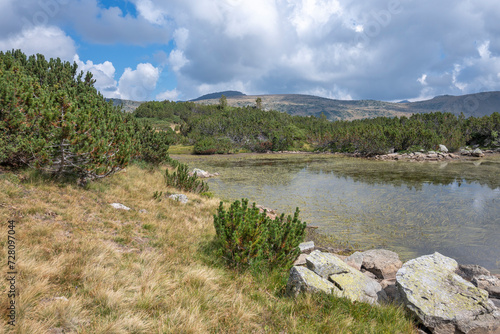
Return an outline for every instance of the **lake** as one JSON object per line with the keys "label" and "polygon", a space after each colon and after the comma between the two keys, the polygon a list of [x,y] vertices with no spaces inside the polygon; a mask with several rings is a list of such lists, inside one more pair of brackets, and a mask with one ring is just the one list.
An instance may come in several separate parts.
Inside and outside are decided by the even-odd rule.
{"label": "lake", "polygon": [[339,241],[361,249],[384,248],[397,252],[403,260],[435,252],[451,257],[463,264],[478,264],[500,274],[500,157],[496,156],[472,161],[429,162],[377,161],[333,155],[303,154],[242,154],[217,156],[172,156],[194,168],[199,168],[212,173],[219,172],[221,176],[207,180],[211,190],[218,198],[232,201],[243,198],[290,215],[299,207],[301,220],[318,227],[320,232],[331,235]]}

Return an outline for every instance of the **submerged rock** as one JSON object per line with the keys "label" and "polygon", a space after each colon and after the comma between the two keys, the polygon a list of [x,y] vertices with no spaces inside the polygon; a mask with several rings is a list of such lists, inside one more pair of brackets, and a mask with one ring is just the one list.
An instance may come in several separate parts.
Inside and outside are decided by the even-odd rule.
{"label": "submerged rock", "polygon": [[484,290],[478,288],[455,273],[458,268],[457,262],[436,252],[431,255],[423,256],[406,262],[396,275],[396,283],[402,300],[408,309],[412,311],[425,326],[434,333],[493,333],[500,328],[500,312],[488,298],[488,293]]}

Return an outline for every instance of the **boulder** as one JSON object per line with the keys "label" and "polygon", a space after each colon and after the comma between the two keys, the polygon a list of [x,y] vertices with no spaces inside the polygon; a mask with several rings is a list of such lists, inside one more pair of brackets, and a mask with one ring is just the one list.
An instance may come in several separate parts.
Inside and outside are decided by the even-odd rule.
{"label": "boulder", "polygon": [[393,279],[396,277],[396,273],[402,266],[402,264],[397,253],[388,250],[380,249],[375,249],[373,250],[369,250],[362,253],[362,268],[373,273],[380,279]]}
{"label": "boulder", "polygon": [[363,254],[360,252],[356,252],[344,259],[344,260],[348,265],[357,270],[361,270],[361,267],[363,263]]}
{"label": "boulder", "polygon": [[403,302],[408,309],[433,333],[447,334],[462,333],[494,333],[500,329],[500,312],[488,298],[488,293],[484,290],[478,288],[455,273],[458,268],[457,261],[437,253],[424,256],[406,262],[396,274],[396,284]]}
{"label": "boulder", "polygon": [[299,243],[299,248],[301,253],[309,253],[315,249],[314,241],[307,241],[309,242],[304,242],[300,244]]}
{"label": "boulder", "polygon": [[346,273],[348,273],[353,269],[345,263],[334,255],[329,253],[325,253],[315,250],[306,258],[306,263],[307,267],[318,275],[327,280],[331,275]]}
{"label": "boulder", "polygon": [[354,269],[337,257],[329,253],[323,253],[319,251],[313,251],[306,259],[307,267],[321,277],[326,278],[335,285],[338,289],[332,291],[336,296],[349,298],[353,301],[359,301],[374,304],[387,300],[387,296],[378,282],[365,276],[363,273]]}
{"label": "boulder", "polygon": [[474,150],[473,150],[471,154],[473,155],[471,156],[479,157],[483,157],[484,155],[484,154],[481,149],[477,148]]}
{"label": "boulder", "polygon": [[468,281],[472,281],[474,277],[477,277],[483,275],[489,276],[490,272],[485,268],[478,265],[470,264],[466,265],[459,265],[456,271],[456,273],[466,280]]}
{"label": "boulder", "polygon": [[439,146],[439,151],[446,153],[448,152],[448,150],[446,146],[441,144]]}
{"label": "boulder", "polygon": [[332,290],[339,290],[333,283],[319,276],[310,270],[305,267],[299,266],[292,267],[286,289],[287,294],[296,296],[301,292],[324,292],[328,294],[332,293]]}
{"label": "boulder", "polygon": [[477,276],[472,279],[472,283],[478,288],[486,290],[488,293],[490,298],[493,298],[500,299],[500,279],[495,276],[491,276],[482,275],[478,276]]}

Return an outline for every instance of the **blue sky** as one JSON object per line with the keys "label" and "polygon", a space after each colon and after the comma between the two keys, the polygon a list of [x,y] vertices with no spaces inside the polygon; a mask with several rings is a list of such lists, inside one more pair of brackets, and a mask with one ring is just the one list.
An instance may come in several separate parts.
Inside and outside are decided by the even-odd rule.
{"label": "blue sky", "polygon": [[188,100],[208,93],[226,90],[238,90],[248,94],[302,93],[340,99],[417,100],[445,94],[457,95],[500,90],[500,6],[497,0],[419,0],[127,0],[0,0],[0,50],[20,49],[29,54],[37,53],[77,62],[81,70],[93,72],[97,87],[104,96],[136,100]]}

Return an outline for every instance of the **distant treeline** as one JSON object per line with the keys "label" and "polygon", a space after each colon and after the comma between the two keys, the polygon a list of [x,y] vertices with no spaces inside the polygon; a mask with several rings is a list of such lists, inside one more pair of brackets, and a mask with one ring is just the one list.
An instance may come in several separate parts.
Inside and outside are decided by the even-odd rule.
{"label": "distant treeline", "polygon": [[366,155],[383,154],[393,149],[397,151],[410,151],[422,149],[431,150],[442,144],[454,151],[467,145],[478,145],[482,147],[499,146],[500,116],[498,112],[480,118],[459,116],[448,113],[437,112],[424,114],[415,114],[410,117],[390,118],[386,117],[349,121],[328,121],[325,117],[303,116],[294,116],[273,110],[266,111],[253,107],[228,107],[223,98],[220,105],[202,105],[191,102],[146,102],[134,111],[134,117],[149,119],[157,127],[166,127],[175,123],[178,133],[173,141],[178,143],[195,145],[195,154],[228,153],[242,148],[255,152],[291,150],[311,150],[352,153],[356,152]]}

